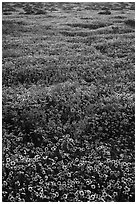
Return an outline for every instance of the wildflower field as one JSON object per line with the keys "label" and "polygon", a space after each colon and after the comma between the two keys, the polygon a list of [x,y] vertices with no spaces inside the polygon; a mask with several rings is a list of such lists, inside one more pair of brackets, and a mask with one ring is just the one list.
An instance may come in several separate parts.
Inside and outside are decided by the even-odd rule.
{"label": "wildflower field", "polygon": [[89,202],[111,202],[135,202],[135,94],[135,2],[122,2],[100,3],[90,2],[86,3],[40,2],[3,2],[2,7],[2,119],[2,196],[3,202]]}

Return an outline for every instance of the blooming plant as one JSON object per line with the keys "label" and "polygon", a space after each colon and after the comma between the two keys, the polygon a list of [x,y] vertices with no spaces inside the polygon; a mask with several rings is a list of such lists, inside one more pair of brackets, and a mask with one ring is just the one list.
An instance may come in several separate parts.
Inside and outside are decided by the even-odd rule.
{"label": "blooming plant", "polygon": [[[4,2],[3,7],[3,54],[2,119],[2,196],[3,202],[135,202],[135,109],[134,65],[135,61],[134,32],[134,21],[126,10],[129,9],[130,13],[134,14],[134,3],[132,2],[93,3],[37,2]],[[120,15],[116,15],[115,10],[119,10]]]}

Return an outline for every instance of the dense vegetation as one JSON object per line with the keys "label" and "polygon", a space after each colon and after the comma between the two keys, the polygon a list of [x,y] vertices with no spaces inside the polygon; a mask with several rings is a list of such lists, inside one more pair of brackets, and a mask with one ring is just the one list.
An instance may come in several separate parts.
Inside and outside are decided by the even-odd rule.
{"label": "dense vegetation", "polygon": [[2,107],[3,155],[2,190],[3,201],[14,202],[24,201],[29,202],[68,201],[91,201],[113,201],[120,202],[127,201],[131,202],[135,200],[135,124],[134,96],[135,92],[135,34],[134,3],[119,3],[65,3],[17,2],[13,3],[3,2],[2,38],[3,42],[2,61],[3,65],[2,74]]}

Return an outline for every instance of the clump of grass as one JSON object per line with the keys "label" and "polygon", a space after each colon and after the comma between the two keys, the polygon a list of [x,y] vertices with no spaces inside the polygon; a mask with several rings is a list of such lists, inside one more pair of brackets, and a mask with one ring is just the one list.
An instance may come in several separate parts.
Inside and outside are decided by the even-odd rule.
{"label": "clump of grass", "polygon": [[89,24],[85,23],[81,23],[67,24],[68,26],[75,27],[85,28],[92,29],[97,29],[103,27],[107,26],[106,25],[106,23],[100,22],[94,22]]}
{"label": "clump of grass", "polygon": [[30,5],[28,5],[23,8],[25,12],[25,14],[30,15],[35,13],[35,12],[32,6]]}
{"label": "clump of grass", "polygon": [[25,25],[27,24],[22,21],[5,20],[4,20],[2,22],[2,33],[6,35],[10,35],[8,34],[12,35],[17,36],[21,35],[22,32],[26,32],[29,31],[29,28],[26,28]]}
{"label": "clump of grass", "polygon": [[46,14],[46,11],[40,9],[38,10],[37,10],[35,14],[38,15],[42,14]]}
{"label": "clump of grass", "polygon": [[5,11],[7,12],[3,12],[3,15],[11,15],[13,13],[11,12]]}
{"label": "clump of grass", "polygon": [[134,28],[135,28],[135,20],[133,19],[129,19],[125,21],[125,24]]}
{"label": "clump of grass", "polygon": [[83,37],[88,36],[92,33],[88,32],[84,32],[80,31],[74,32],[66,31],[62,31],[61,33],[62,35],[72,37],[79,36]]}
{"label": "clump of grass", "polygon": [[92,20],[94,18],[90,17],[81,17],[81,19],[86,20],[90,20],[88,19]]}
{"label": "clump of grass", "polygon": [[101,11],[97,14],[106,15],[111,15],[111,11],[107,10],[103,10],[105,11]]}
{"label": "clump of grass", "polygon": [[5,2],[3,2],[2,5],[2,12],[15,12],[16,11],[16,7],[15,9],[12,5],[10,5]]}
{"label": "clump of grass", "polygon": [[119,16],[115,16],[112,18],[121,19],[125,19],[127,17],[123,16],[117,15]]}

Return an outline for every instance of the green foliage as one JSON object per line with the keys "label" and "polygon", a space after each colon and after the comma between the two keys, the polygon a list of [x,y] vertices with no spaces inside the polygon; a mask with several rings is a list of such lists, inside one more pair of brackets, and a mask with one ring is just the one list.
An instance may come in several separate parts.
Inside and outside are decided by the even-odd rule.
{"label": "green foliage", "polygon": [[135,28],[135,20],[133,19],[129,19],[125,21],[125,24],[134,28]]}
{"label": "green foliage", "polygon": [[111,15],[111,11],[107,10],[103,11],[101,11],[97,14],[107,15]]}
{"label": "green foliage", "polygon": [[[135,92],[135,37],[134,22],[126,20],[134,16],[134,2],[89,2],[85,3],[51,2],[3,2],[2,67],[2,126],[2,198],[4,202],[135,202],[135,196]],[[98,15],[99,9],[103,12],[111,11],[111,15]],[[9,12],[13,15],[4,15]]]}
{"label": "green foliage", "polygon": [[[82,185],[84,190],[89,190],[94,193],[91,186],[85,184],[86,179],[95,178],[91,183],[95,185],[96,193],[110,188],[103,177],[104,172],[110,184],[113,177],[114,182],[112,186],[113,190],[107,190],[107,197],[96,197],[97,201],[103,198],[108,201],[108,196],[112,199],[112,192],[118,192],[113,198],[114,200],[119,201],[128,200],[133,201],[134,197],[133,193],[134,189],[132,182],[125,185],[120,179],[124,179],[126,174],[126,179],[131,179],[131,171],[133,176],[132,166],[134,159],[133,146],[134,148],[134,105],[130,103],[130,97],[120,96],[116,99],[116,96],[110,97],[100,98],[100,102],[96,103],[97,97],[96,89],[93,85],[89,90],[85,89],[77,83],[68,82],[59,85],[50,87],[40,86],[33,86],[26,90],[23,86],[14,89],[10,88],[3,91],[3,132],[6,128],[6,132],[3,136],[3,143],[5,147],[3,154],[4,159],[6,159],[6,143],[10,141],[8,152],[13,155],[12,151],[19,151],[16,155],[16,167],[21,171],[22,167],[26,173],[21,181],[17,172],[15,181],[21,182],[20,185],[27,185],[28,179],[27,175],[31,174],[36,175],[37,173],[40,177],[42,182],[46,182],[42,174],[32,167],[32,161],[34,166],[39,164],[44,171],[49,172],[44,165],[46,156],[48,153],[49,161],[46,160],[46,164],[52,171],[52,176],[55,180],[55,184],[63,178],[65,171],[60,175],[60,170],[55,172],[54,168],[48,163],[51,159],[55,165],[56,170],[64,167],[57,162],[62,160],[63,165],[69,164],[68,174],[72,175],[78,173],[79,176],[71,177],[72,180],[77,178],[81,185],[77,184],[77,191]],[[36,198],[33,194],[29,197],[25,197],[21,194],[21,199],[32,201],[45,201],[43,196]],[[118,181],[122,188],[128,187],[132,193],[128,193],[124,198],[124,188],[120,195],[116,187]],[[70,201],[69,194],[69,186],[67,186],[65,192],[57,186],[55,190],[63,195],[66,191],[68,201]],[[33,183],[32,188],[39,184],[40,180],[33,181],[31,176],[29,182]],[[129,167],[128,174],[123,166],[124,162]],[[7,161],[4,166],[5,170],[10,172],[8,165]],[[27,153],[20,153],[24,150],[29,152],[29,157],[24,156]],[[3,193],[8,189],[3,182]],[[47,172],[48,182],[53,181]],[[21,158],[23,159],[23,167],[19,166]],[[8,179],[8,187],[14,188]],[[90,198],[84,198],[80,197],[80,200],[86,201]],[[3,195],[4,200],[10,200],[10,198]],[[50,146],[49,152],[44,150],[45,146],[48,150]],[[51,196],[46,201],[54,199]],[[78,163],[74,161],[78,156]],[[14,175],[17,170],[13,168]],[[65,177],[66,182],[70,177]],[[64,199],[59,196],[58,200]],[[82,157],[85,164],[82,164]],[[33,148],[28,146],[33,144]],[[20,146],[20,150],[15,150]],[[29,165],[32,168],[28,170]],[[76,190],[72,188],[75,194]],[[37,155],[38,159],[34,160]],[[21,189],[20,186],[16,189]],[[92,172],[90,169],[92,166]],[[105,169],[107,166],[107,172]],[[42,150],[37,150],[39,148]],[[74,201],[75,197],[72,199]]]}
{"label": "green foliage", "polygon": [[92,29],[96,29],[101,28],[107,26],[107,24],[102,22],[94,22],[93,20],[92,24],[87,23],[89,24],[84,23],[86,24],[82,23],[81,24],[79,23],[71,24],[67,24],[68,26],[75,27],[85,28]]}
{"label": "green foliage", "polygon": [[25,27],[26,23],[25,23],[22,21],[17,21],[7,20],[3,20],[2,22],[3,26],[2,28],[2,32],[4,35],[19,36],[23,33],[29,31],[29,28]]}

